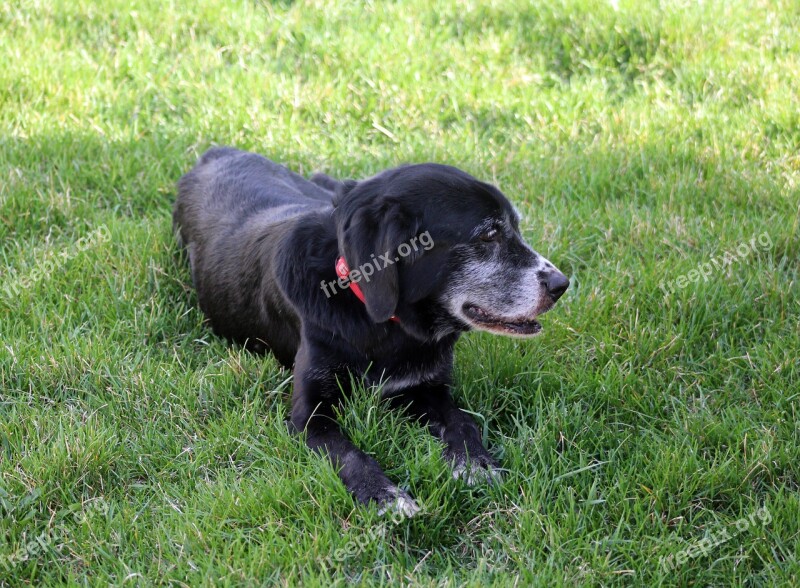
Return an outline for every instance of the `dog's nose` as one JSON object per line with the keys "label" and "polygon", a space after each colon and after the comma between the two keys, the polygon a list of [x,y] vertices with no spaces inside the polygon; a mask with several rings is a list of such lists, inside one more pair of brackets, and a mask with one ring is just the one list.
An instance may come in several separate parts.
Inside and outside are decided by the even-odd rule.
{"label": "dog's nose", "polygon": [[559,299],[567,289],[570,283],[566,276],[557,270],[553,270],[547,278],[545,285],[548,293],[554,301]]}

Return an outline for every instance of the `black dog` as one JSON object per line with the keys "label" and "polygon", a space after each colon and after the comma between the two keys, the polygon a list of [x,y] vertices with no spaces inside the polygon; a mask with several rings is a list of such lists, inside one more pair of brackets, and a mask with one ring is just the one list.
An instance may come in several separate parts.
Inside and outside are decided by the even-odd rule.
{"label": "black dog", "polygon": [[295,366],[291,419],[297,430],[306,432],[308,446],[328,453],[348,489],[362,502],[376,501],[382,510],[393,509],[412,516],[418,509],[414,501],[387,478],[376,461],[353,445],[336,423],[333,410],[347,392],[352,376],[369,384],[381,384],[384,397],[427,423],[431,432],[443,441],[456,477],[463,475],[470,481],[493,472],[494,460],[482,444],[477,424],[454,404],[450,392],[454,346],[460,334],[473,328],[514,336],[531,336],[542,330],[535,317],[549,310],[570,284],[564,275],[521,240],[518,214],[499,190],[453,167],[435,164],[409,165],[386,171],[365,180],[340,182],[320,173],[309,181],[260,156],[228,148],[215,148],[204,154],[196,166],[180,180],[174,220],[179,239],[187,249],[200,304],[216,333],[258,350],[269,349],[284,366]]}

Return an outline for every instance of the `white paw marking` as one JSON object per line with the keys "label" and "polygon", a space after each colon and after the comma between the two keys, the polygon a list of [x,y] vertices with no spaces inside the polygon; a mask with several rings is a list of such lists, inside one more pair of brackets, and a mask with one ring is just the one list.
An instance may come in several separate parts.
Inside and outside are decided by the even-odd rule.
{"label": "white paw marking", "polygon": [[378,512],[379,515],[383,515],[388,512],[398,514],[405,518],[409,518],[420,512],[421,508],[416,503],[409,494],[394,486],[387,488],[395,497],[383,503]]}
{"label": "white paw marking", "polygon": [[489,465],[485,466],[475,463],[462,462],[455,466],[452,473],[455,480],[463,479],[467,485],[472,486],[487,482],[493,483],[502,481],[502,470],[493,467]]}

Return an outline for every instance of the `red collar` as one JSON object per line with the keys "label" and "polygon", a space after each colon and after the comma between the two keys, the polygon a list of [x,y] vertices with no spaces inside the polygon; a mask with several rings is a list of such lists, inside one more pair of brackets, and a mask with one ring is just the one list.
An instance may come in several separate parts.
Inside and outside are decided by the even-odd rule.
{"label": "red collar", "polygon": [[[350,273],[350,269],[344,257],[340,256],[336,261],[336,265],[335,266],[337,275],[343,279],[347,279]],[[357,283],[351,280],[349,283],[349,288],[358,299],[363,303],[365,303],[365,298],[361,289]],[[389,320],[399,323],[399,319],[393,315]]]}

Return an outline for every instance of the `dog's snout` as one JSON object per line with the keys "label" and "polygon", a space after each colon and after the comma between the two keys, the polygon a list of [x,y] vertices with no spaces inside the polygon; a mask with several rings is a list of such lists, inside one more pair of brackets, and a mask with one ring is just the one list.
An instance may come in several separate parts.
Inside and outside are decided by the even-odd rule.
{"label": "dog's snout", "polygon": [[553,270],[548,276],[545,282],[545,286],[548,293],[554,301],[560,298],[568,288],[570,283],[566,276],[557,270]]}

